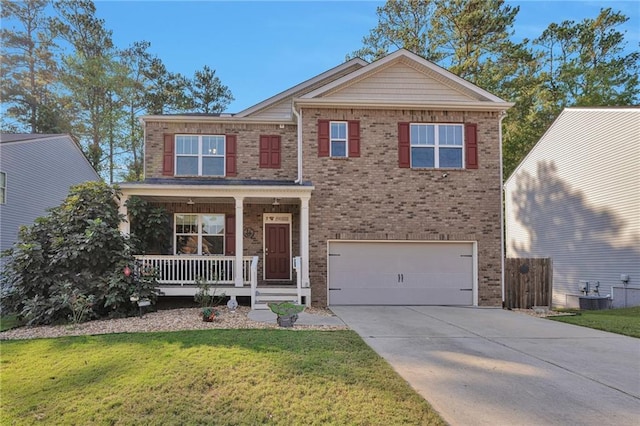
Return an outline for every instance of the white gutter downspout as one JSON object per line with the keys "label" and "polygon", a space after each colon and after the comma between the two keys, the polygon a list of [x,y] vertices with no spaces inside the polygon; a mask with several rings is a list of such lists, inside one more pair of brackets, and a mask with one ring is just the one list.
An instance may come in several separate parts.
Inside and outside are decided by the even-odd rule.
{"label": "white gutter downspout", "polygon": [[296,116],[297,120],[297,148],[298,152],[297,159],[298,176],[294,183],[301,185],[303,176],[302,171],[302,161],[303,163],[302,156],[302,112],[298,113],[296,109],[294,104],[292,102],[292,113]]}
{"label": "white gutter downspout", "polygon": [[499,122],[499,144],[500,166],[499,177],[500,175],[500,191],[501,209],[500,213],[501,249],[501,284],[502,306],[504,309],[505,299],[505,246],[504,211],[505,206],[504,199],[503,167],[502,144],[503,140],[502,133],[502,121],[507,115],[506,111],[501,111]]}

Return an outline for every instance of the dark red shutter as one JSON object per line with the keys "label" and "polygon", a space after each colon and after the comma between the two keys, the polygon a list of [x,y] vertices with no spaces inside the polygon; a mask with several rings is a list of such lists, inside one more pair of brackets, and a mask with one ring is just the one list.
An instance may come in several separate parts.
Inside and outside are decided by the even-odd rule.
{"label": "dark red shutter", "polygon": [[268,168],[270,165],[270,136],[261,135],[259,142],[259,167],[264,168]]}
{"label": "dark red shutter", "polygon": [[225,255],[228,256],[235,255],[235,215],[225,215]]}
{"label": "dark red shutter", "polygon": [[398,123],[398,142],[399,164],[399,168],[411,168],[410,159],[410,123]]}
{"label": "dark red shutter", "polygon": [[329,157],[330,153],[330,126],[328,120],[318,120],[318,157]]}
{"label": "dark red shutter", "polygon": [[226,135],[226,153],[225,157],[226,165],[226,176],[237,176],[237,164],[236,160],[237,154],[237,150],[236,135]]}
{"label": "dark red shutter", "polygon": [[348,144],[349,150],[348,157],[360,157],[360,126],[359,121],[348,121]]}
{"label": "dark red shutter", "polygon": [[281,168],[281,136],[272,136],[270,142],[270,164],[272,168]]}
{"label": "dark red shutter", "polygon": [[164,134],[163,159],[163,170],[162,174],[165,176],[174,176],[174,146],[175,148],[174,135],[172,134]]}
{"label": "dark red shutter", "polygon": [[465,126],[465,143],[466,169],[478,169],[478,157],[477,134],[477,124],[473,123],[466,123]]}
{"label": "dark red shutter", "polygon": [[268,136],[266,135],[261,135],[259,142],[259,168],[281,168],[281,137],[277,135]]}

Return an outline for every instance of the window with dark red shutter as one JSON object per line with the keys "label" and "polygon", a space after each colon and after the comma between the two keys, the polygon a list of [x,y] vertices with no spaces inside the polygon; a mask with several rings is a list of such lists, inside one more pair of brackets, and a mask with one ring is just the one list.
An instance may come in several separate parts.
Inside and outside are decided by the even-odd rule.
{"label": "window with dark red shutter", "polygon": [[237,176],[237,140],[236,135],[226,135],[226,153],[225,158],[226,172],[226,176]]}
{"label": "window with dark red shutter", "polygon": [[401,168],[411,168],[410,151],[411,147],[410,142],[410,123],[401,122],[403,123],[398,123],[398,144],[399,166]]}
{"label": "window with dark red shutter", "polygon": [[360,157],[360,125],[359,121],[348,121],[348,137],[349,157]]}
{"label": "window with dark red shutter", "polygon": [[259,166],[262,168],[281,168],[281,137],[278,135],[261,135],[259,142]]}
{"label": "window with dark red shutter", "polygon": [[163,159],[163,176],[174,176],[174,149],[175,145],[174,140],[174,134],[164,134]]}
{"label": "window with dark red shutter", "polygon": [[466,168],[469,169],[478,169],[479,164],[478,159],[477,132],[477,124],[473,123],[466,123],[465,126],[465,146]]}

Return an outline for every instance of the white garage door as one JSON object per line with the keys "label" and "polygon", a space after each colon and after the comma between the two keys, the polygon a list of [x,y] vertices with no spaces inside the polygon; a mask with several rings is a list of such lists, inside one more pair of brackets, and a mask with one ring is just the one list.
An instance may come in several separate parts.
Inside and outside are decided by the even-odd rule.
{"label": "white garage door", "polygon": [[329,305],[473,305],[473,243],[397,242],[336,242],[329,242],[328,272],[329,296]]}

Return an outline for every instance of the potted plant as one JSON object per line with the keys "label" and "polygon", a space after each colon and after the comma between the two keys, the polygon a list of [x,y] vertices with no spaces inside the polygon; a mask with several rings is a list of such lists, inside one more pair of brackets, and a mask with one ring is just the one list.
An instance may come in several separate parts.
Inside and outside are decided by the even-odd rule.
{"label": "potted plant", "polygon": [[272,312],[274,312],[277,316],[277,322],[280,327],[292,327],[298,318],[298,314],[304,310],[304,306],[291,302],[283,302],[279,303],[269,303],[268,305]]}

